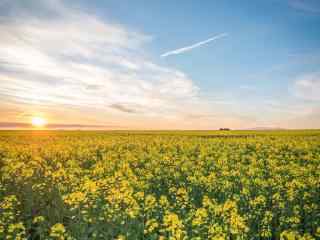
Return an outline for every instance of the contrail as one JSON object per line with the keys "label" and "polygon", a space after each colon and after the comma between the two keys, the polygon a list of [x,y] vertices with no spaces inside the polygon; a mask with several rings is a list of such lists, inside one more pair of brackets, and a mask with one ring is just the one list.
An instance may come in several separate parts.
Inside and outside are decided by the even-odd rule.
{"label": "contrail", "polygon": [[191,50],[195,48],[199,47],[217,39],[225,37],[229,34],[226,33],[222,33],[206,40],[196,43],[192,45],[181,48],[175,50],[169,51],[161,55],[161,57],[166,57],[172,55],[180,54]]}

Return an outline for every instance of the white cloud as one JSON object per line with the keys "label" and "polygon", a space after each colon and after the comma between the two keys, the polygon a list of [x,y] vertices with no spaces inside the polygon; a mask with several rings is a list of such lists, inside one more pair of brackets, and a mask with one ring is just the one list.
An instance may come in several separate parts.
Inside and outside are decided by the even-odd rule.
{"label": "white cloud", "polygon": [[209,43],[220,38],[226,37],[229,34],[225,33],[222,33],[206,40],[198,42],[199,43],[192,44],[192,45],[181,48],[175,50],[169,51],[161,55],[161,57],[166,57],[171,55],[175,55],[190,51],[195,48],[197,48],[201,46]]}
{"label": "white cloud", "polygon": [[[56,13],[50,18],[38,16],[30,10],[25,10],[18,5],[14,6],[21,15],[8,18],[0,22],[0,81],[1,85],[0,96],[7,101],[16,101],[27,104],[56,105],[70,105],[80,107],[91,107],[116,111],[122,114],[142,113],[148,115],[174,114],[181,104],[191,103],[197,96],[199,89],[189,77],[177,70],[161,66],[149,60],[143,50],[146,43],[152,39],[151,37],[139,32],[133,31],[118,24],[103,21],[96,17],[66,6],[59,1],[52,0],[42,4],[46,10]],[[128,107],[139,107],[139,112]]]}
{"label": "white cloud", "polygon": [[320,101],[320,73],[312,73],[314,74],[309,74],[301,77],[296,81],[293,87],[293,93],[298,97],[306,100],[319,101]]}

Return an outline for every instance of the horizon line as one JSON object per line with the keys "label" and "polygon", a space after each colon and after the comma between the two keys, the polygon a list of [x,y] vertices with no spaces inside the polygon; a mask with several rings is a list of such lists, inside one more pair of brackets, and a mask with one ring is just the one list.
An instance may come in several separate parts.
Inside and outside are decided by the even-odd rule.
{"label": "horizon line", "polygon": [[22,130],[39,131],[51,131],[74,130],[79,130],[88,131],[92,130],[103,131],[280,131],[303,130],[320,130],[319,128],[292,128],[270,127],[265,127],[233,128],[229,128],[229,130],[221,130],[220,128],[204,129],[177,129],[155,128],[129,128],[124,126],[112,125],[87,124],[60,124],[58,123],[48,124],[42,127],[35,127],[30,123],[18,122],[0,122],[0,131],[18,131]]}

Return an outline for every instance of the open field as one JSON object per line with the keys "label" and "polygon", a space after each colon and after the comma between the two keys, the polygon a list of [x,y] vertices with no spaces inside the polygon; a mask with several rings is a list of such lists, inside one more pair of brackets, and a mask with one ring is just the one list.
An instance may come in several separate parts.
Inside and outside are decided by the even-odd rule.
{"label": "open field", "polygon": [[302,239],[306,240],[320,239],[320,131],[315,130],[299,131],[107,131],[0,131],[0,239],[186,239],[281,239],[286,240]]}

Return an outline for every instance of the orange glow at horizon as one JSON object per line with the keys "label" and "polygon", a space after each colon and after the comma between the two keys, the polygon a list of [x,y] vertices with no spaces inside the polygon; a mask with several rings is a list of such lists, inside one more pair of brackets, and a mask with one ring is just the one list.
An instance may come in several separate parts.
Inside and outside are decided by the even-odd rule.
{"label": "orange glow at horizon", "polygon": [[40,128],[38,127],[44,127],[47,123],[46,119],[45,119],[41,117],[33,117],[31,120],[31,122],[32,126]]}

